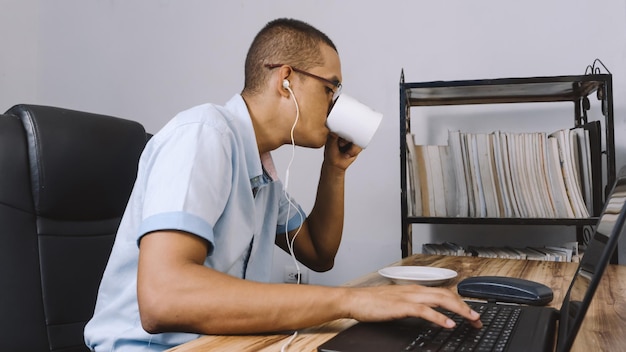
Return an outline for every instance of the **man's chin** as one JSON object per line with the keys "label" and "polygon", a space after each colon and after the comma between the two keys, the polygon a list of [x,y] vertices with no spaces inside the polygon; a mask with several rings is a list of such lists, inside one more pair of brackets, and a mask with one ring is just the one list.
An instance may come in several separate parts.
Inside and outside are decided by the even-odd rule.
{"label": "man's chin", "polygon": [[319,131],[319,133],[315,135],[310,133],[309,137],[305,140],[299,140],[297,144],[302,147],[309,148],[313,148],[318,149],[325,146],[329,138],[330,130],[325,128]]}
{"label": "man's chin", "polygon": [[321,134],[314,139],[313,138],[307,146],[310,148],[315,148],[317,149],[325,146],[328,140],[328,138],[330,131],[326,129],[325,133]]}
{"label": "man's chin", "polygon": [[322,143],[308,143],[300,146],[313,149],[318,149],[325,146],[325,141]]}

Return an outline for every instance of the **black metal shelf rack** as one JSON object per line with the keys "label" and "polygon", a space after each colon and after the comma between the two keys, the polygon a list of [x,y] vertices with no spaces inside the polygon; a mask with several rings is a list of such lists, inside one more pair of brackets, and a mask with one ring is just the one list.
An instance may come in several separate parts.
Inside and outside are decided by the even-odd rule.
{"label": "black metal shelf rack", "polygon": [[418,223],[451,224],[548,225],[577,226],[578,240],[582,241],[582,227],[597,224],[599,212],[592,217],[581,219],[509,218],[427,217],[408,217],[407,192],[406,134],[411,132],[410,107],[456,105],[555,102],[573,102],[574,128],[587,123],[587,112],[590,108],[589,97],[593,92],[600,101],[604,125],[602,160],[592,160],[593,163],[602,163],[604,180],[593,179],[593,190],[598,194],[602,194],[601,199],[604,204],[607,191],[614,184],[616,174],[615,157],[612,77],[611,73],[603,74],[595,72],[583,75],[538,77],[448,81],[438,81],[414,83],[406,83],[402,71],[400,82],[400,156],[402,231],[401,243],[402,257],[412,255],[412,225]]}

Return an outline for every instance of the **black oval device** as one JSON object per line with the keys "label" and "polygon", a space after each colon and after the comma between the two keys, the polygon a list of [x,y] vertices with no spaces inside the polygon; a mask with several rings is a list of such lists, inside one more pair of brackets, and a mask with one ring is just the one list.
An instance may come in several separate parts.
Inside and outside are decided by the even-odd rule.
{"label": "black oval device", "polygon": [[459,295],[470,298],[486,299],[491,302],[510,303],[515,303],[539,306],[548,304],[553,298],[553,291],[548,287],[540,283],[528,280],[518,278],[498,276],[477,276],[464,279],[457,286],[457,290]]}

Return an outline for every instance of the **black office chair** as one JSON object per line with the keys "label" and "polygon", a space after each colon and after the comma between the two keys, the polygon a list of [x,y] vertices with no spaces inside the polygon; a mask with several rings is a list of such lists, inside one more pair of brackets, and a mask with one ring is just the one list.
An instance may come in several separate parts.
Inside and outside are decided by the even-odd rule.
{"label": "black office chair", "polygon": [[53,107],[29,105],[16,105],[0,116],[0,333],[0,351],[88,351],[84,343],[83,330],[86,323],[92,316],[98,287],[113,244],[115,234],[135,180],[139,156],[145,146],[147,135],[142,125],[129,120]]}

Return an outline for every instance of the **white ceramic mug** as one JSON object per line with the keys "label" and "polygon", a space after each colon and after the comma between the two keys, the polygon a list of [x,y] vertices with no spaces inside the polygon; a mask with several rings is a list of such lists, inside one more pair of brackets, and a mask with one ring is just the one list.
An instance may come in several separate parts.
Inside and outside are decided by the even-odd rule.
{"label": "white ceramic mug", "polygon": [[326,126],[340,137],[354,143],[360,147],[365,149],[373,137],[381,122],[383,115],[358,101],[358,100],[345,94],[341,94],[338,98],[333,107],[327,119]]}

